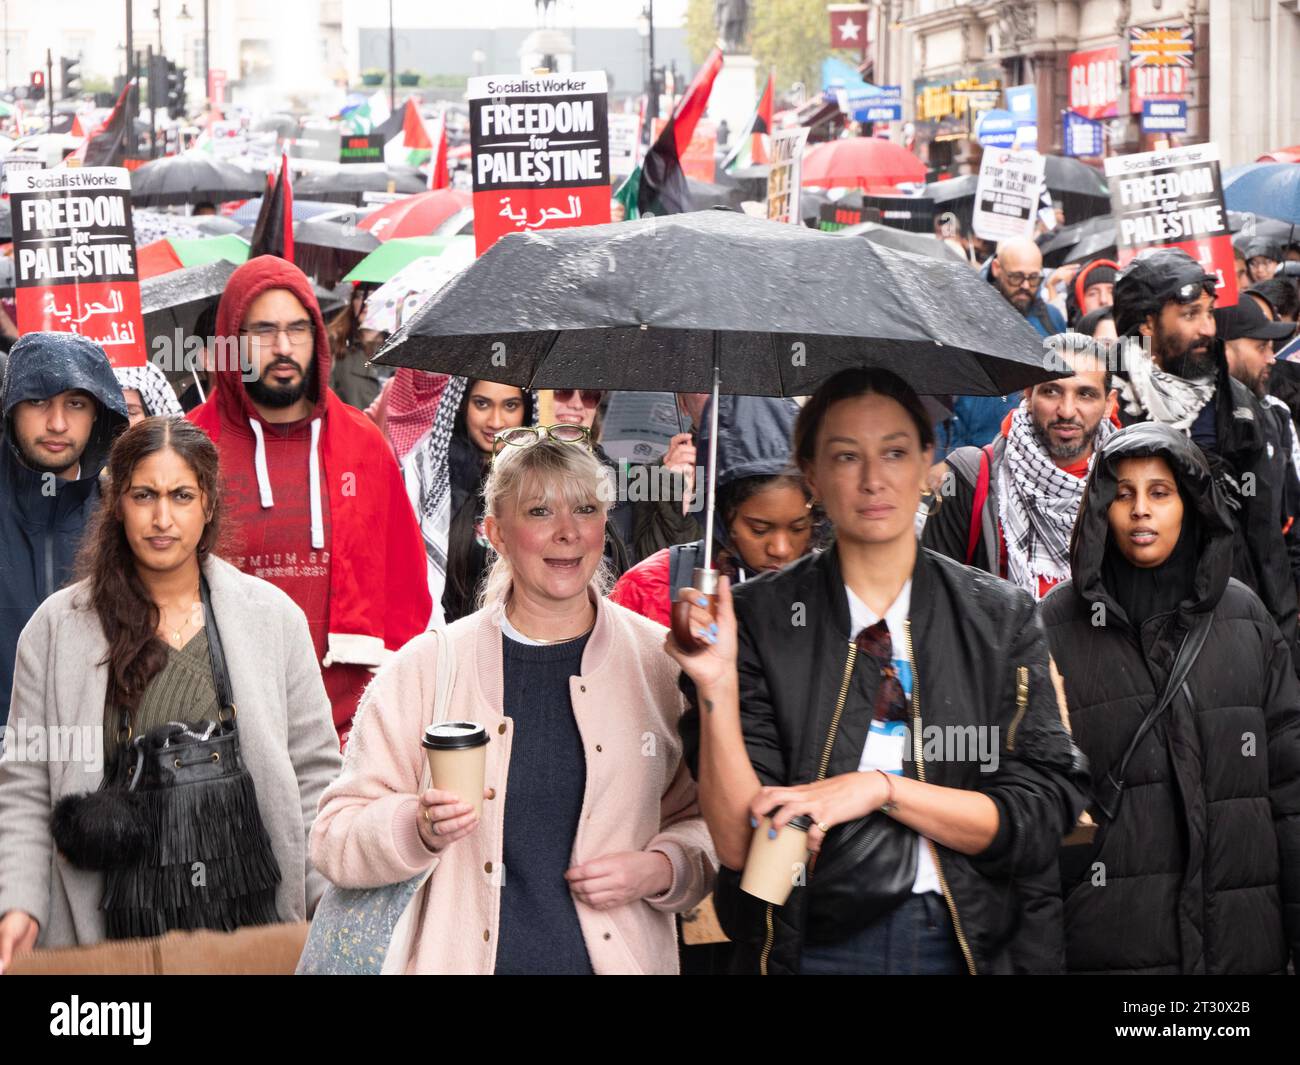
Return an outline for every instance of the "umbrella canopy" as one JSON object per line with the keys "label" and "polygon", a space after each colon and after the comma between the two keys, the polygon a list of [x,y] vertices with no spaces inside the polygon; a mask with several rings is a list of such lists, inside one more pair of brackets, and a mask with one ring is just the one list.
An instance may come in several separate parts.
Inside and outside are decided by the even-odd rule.
{"label": "umbrella canopy", "polygon": [[201,235],[201,230],[195,225],[193,220],[187,216],[137,208],[132,211],[132,219],[136,246],[140,247],[168,237],[194,238]]}
{"label": "umbrella canopy", "polygon": [[137,206],[172,205],[240,200],[259,195],[266,190],[266,177],[220,160],[202,151],[189,151],[179,155],[158,159],[143,165],[131,175],[132,201]]}
{"label": "umbrella canopy", "polygon": [[364,328],[391,333],[429,298],[468,265],[472,259],[459,254],[417,258],[367,297],[362,324]]}
{"label": "umbrella canopy", "polygon": [[1300,163],[1300,144],[1287,147],[1274,149],[1258,158],[1256,162]]}
{"label": "umbrella canopy", "polygon": [[1073,195],[1105,200],[1109,206],[1110,196],[1108,182],[1100,171],[1074,158],[1049,154],[1045,156],[1045,179],[1049,191],[1058,196]]}
{"label": "umbrella canopy", "polygon": [[[1104,178],[1098,171],[1074,159],[1048,155],[1045,159],[1045,177],[1048,190],[1061,204],[1069,223],[1074,224],[1103,215],[1108,215],[1111,209],[1108,186]],[[968,174],[946,180],[933,182],[926,185],[922,195],[958,215],[965,227],[969,230],[974,199],[978,183],[978,174]]]}
{"label": "umbrella canopy", "polygon": [[191,239],[167,238],[139,248],[138,253],[138,269],[141,280],[188,267],[203,265],[220,260],[224,260],[237,265],[247,260],[249,248],[248,242],[233,234],[214,237],[203,237]]}
{"label": "umbrella canopy", "polygon": [[1040,246],[1045,266],[1053,268],[1067,263],[1087,261],[1099,257],[1114,257],[1103,254],[1115,250],[1117,238],[1115,220],[1112,215],[1101,215],[1082,222],[1064,226],[1052,233]]}
{"label": "umbrella canopy", "polygon": [[843,240],[806,229],[721,210],[505,236],[435,295],[393,335],[374,361],[537,388],[578,387],[648,391],[708,391],[717,365],[723,391],[736,394],[803,395],[841,368],[876,365],[898,371],[921,393],[1004,394],[1060,374],[1046,369],[1041,340],[1032,327],[968,266],[900,254],[866,240]]}
{"label": "umbrella canopy", "polygon": [[413,168],[400,167],[386,168],[363,165],[342,166],[329,170],[310,171],[296,180],[294,186],[295,197],[339,203],[362,204],[364,192],[386,192],[391,182],[396,193],[413,194],[426,191],[426,180]]}
{"label": "umbrella canopy", "polygon": [[400,238],[430,236],[438,232],[439,228],[463,210],[472,209],[472,194],[459,190],[447,188],[418,193],[383,206],[371,213],[359,225],[382,241]]}
{"label": "umbrella canopy", "polygon": [[380,283],[390,280],[402,269],[421,257],[452,255],[452,262],[458,257],[473,256],[474,240],[461,236],[449,237],[417,237],[396,239],[383,243],[363,259],[345,276],[344,281]]}
{"label": "umbrella canopy", "polygon": [[188,220],[201,235],[214,236],[237,233],[244,228],[243,224],[230,217],[218,215],[207,215],[203,216],[189,216]]}
{"label": "umbrella canopy", "polygon": [[832,235],[864,237],[876,244],[910,254],[952,262],[965,262],[953,248],[937,237],[927,234],[910,232],[873,222],[863,222],[837,231]]}
{"label": "umbrella canopy", "polygon": [[307,274],[324,284],[335,285],[350,270],[356,266],[371,252],[379,247],[380,242],[372,233],[358,227],[352,214],[347,222],[330,217],[322,217],[297,223],[294,232],[294,256],[296,264]]}
{"label": "umbrella canopy", "polygon": [[[293,221],[305,220],[321,215],[333,213],[339,210],[339,203],[319,200],[298,200],[298,191],[296,183],[294,187]],[[260,195],[240,205],[228,218],[243,227],[255,224],[260,213],[262,200]]]}
{"label": "umbrella canopy", "polygon": [[147,341],[151,350],[155,337],[173,337],[178,329],[186,337],[193,335],[197,321],[205,309],[219,300],[229,278],[237,267],[227,260],[217,260],[198,266],[179,269],[143,280],[140,284],[141,305]]}
{"label": "umbrella canopy", "polygon": [[1258,216],[1248,213],[1228,211],[1229,227],[1234,234],[1233,241],[1234,245],[1243,244],[1257,237],[1264,237],[1280,245],[1288,244],[1293,240],[1295,228],[1293,224],[1274,218]]}
{"label": "umbrella canopy", "polygon": [[900,183],[925,182],[926,165],[910,152],[900,146],[877,137],[854,137],[817,144],[806,151],[802,163],[802,184],[823,187],[853,187],[869,191],[878,190],[890,192]]}
{"label": "umbrella canopy", "polygon": [[692,202],[697,210],[706,210],[718,206],[738,209],[742,203],[748,198],[740,186],[734,183],[729,184],[709,183],[687,178],[686,182]]}
{"label": "umbrella canopy", "polygon": [[1224,176],[1222,185],[1225,203],[1229,210],[1252,213],[1278,219],[1289,223],[1300,224],[1300,166],[1292,163],[1250,163],[1229,169]]}

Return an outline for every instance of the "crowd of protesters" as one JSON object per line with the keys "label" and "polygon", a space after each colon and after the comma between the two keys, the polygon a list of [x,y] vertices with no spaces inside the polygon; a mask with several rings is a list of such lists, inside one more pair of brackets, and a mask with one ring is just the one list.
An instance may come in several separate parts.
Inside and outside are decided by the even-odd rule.
{"label": "crowd of protesters", "polygon": [[[284,259],[255,257],[230,276],[211,329],[246,345],[253,370],[211,369],[204,401],[187,407],[152,366],[115,372],[97,345],[65,334],[29,333],[12,346],[4,379],[0,493],[0,719],[10,738],[58,725],[103,730],[102,765],[7,754],[0,764],[0,968],[18,952],[197,927],[230,928],[310,918],[327,884],[366,889],[430,874],[407,970],[480,973],[674,973],[695,963],[676,916],[711,902],[725,937],[710,971],[781,973],[1283,973],[1300,962],[1300,689],[1295,658],[1300,577],[1300,368],[1275,356],[1295,331],[1300,299],[1278,248],[1254,241],[1242,249],[1240,302],[1216,309],[1216,279],[1180,250],[1045,270],[1037,243],[1009,240],[980,264],[971,246],[950,237],[1061,362],[1063,377],[1005,397],[947,397],[943,416],[888,370],[843,370],[800,401],[724,396],[719,405],[713,544],[705,545],[697,459],[709,451],[707,396],[676,397],[689,424],[661,457],[670,499],[619,499],[617,466],[600,443],[608,394],[571,387],[541,398],[523,387],[403,370],[380,382],[354,305],[327,326],[309,279]],[[202,723],[236,724],[242,761],[256,786],[238,801],[224,891],[197,898],[174,873],[201,828],[177,813],[150,843],[162,874],[130,867],[120,792],[131,793],[133,736],[181,752]],[[421,732],[442,667],[451,669],[451,704],[491,733],[483,797],[422,788]],[[739,888],[753,833],[770,816],[773,831],[808,818],[809,874],[785,906],[765,903]],[[928,736],[991,736],[965,758],[931,752]],[[692,582],[707,552],[722,576],[713,602]],[[688,604],[692,646],[668,629],[676,604]]]}

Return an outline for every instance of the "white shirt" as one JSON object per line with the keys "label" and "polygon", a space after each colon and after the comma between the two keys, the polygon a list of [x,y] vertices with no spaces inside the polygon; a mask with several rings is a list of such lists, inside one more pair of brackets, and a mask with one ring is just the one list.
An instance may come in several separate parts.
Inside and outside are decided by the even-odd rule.
{"label": "white shirt", "polygon": [[[858,768],[861,773],[880,770],[893,775],[902,775],[905,747],[911,739],[909,722],[878,722],[872,719]],[[905,633],[910,611],[910,578],[884,614],[884,620],[889,630],[894,664],[900,684],[910,704],[912,689],[911,665],[906,655]],[[913,893],[942,892],[931,846],[924,838],[918,836],[916,875],[912,889]],[[846,585],[850,618],[849,632],[855,637],[864,629],[882,620]]]}
{"label": "white shirt", "polygon": [[509,621],[503,609],[500,618],[500,625],[503,635],[518,643],[529,646],[543,646],[547,641],[538,640],[527,636],[518,631]]}

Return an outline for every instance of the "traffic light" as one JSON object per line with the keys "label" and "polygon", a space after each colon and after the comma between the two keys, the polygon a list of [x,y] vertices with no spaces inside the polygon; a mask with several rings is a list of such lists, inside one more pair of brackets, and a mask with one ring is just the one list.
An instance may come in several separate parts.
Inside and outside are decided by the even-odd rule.
{"label": "traffic light", "polygon": [[165,105],[170,117],[175,120],[184,117],[185,111],[185,86],[186,76],[185,71],[172,61],[168,61],[166,97]]}
{"label": "traffic light", "polygon": [[148,91],[147,96],[149,108],[156,113],[166,107],[167,99],[168,71],[168,62],[165,56],[158,54],[150,55],[148,70]]}
{"label": "traffic light", "polygon": [[43,96],[45,91],[45,72],[42,70],[33,70],[30,76],[30,91],[29,96],[33,98],[39,98]]}
{"label": "traffic light", "polygon": [[75,99],[79,97],[82,90],[81,67],[81,56],[75,57],[62,57],[60,61],[61,67],[61,99]]}

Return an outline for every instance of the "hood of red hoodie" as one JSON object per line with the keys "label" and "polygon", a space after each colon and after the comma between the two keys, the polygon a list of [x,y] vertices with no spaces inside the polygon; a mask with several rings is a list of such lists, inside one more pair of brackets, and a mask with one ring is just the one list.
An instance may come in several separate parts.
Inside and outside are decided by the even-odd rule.
{"label": "hood of red hoodie", "polygon": [[[248,308],[257,297],[271,289],[287,289],[303,304],[314,324],[314,364],[308,380],[308,393],[314,400],[310,417],[323,417],[331,366],[330,346],[323,316],[310,281],[304,273],[292,263],[276,256],[264,255],[249,260],[235,270],[228,281],[218,307],[215,331],[218,338],[231,345],[227,350],[234,352]],[[216,381],[219,404],[225,416],[238,425],[246,427],[250,418],[261,420],[247,392],[238,359],[219,358]]]}

